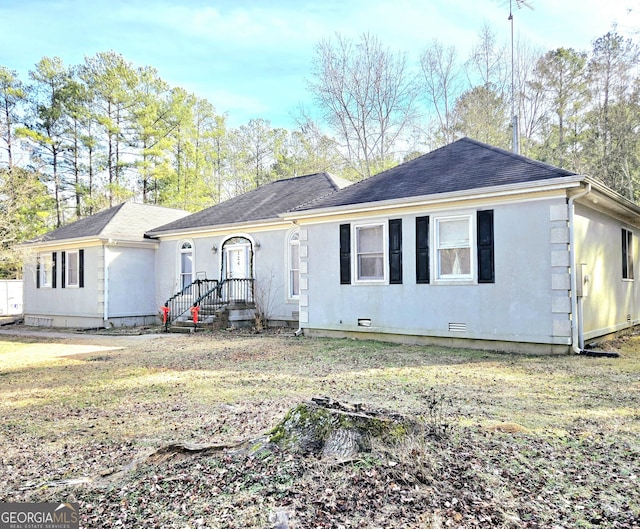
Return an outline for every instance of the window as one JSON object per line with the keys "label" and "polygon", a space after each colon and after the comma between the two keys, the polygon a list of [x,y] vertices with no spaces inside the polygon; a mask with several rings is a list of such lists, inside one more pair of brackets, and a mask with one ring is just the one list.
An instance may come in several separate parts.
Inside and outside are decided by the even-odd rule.
{"label": "window", "polygon": [[437,279],[450,279],[455,280],[472,278],[471,261],[471,216],[466,216],[436,219],[436,226],[435,230],[437,249]]}
{"label": "window", "polygon": [[65,270],[66,279],[66,286],[71,287],[79,287],[79,251],[70,251],[66,253],[66,267],[65,265],[66,271]]}
{"label": "window", "polygon": [[630,280],[634,279],[633,260],[633,235],[631,231],[623,228],[622,231],[622,278]]}
{"label": "window", "polygon": [[55,268],[54,264],[55,254],[47,253],[49,254],[43,254],[38,257],[37,273],[38,287],[49,288],[55,288]]}
{"label": "window", "polygon": [[384,271],[384,224],[376,224],[374,225],[363,225],[355,227],[356,251],[356,279],[359,281],[381,281],[385,280]]}
{"label": "window", "polygon": [[300,277],[300,255],[299,232],[295,232],[289,237],[288,252],[288,268],[289,298],[295,298],[299,297],[300,289],[299,281]]}
{"label": "window", "polygon": [[193,276],[193,250],[191,242],[183,242],[180,248],[180,253],[179,257],[180,261],[180,288],[183,289],[191,285]]}

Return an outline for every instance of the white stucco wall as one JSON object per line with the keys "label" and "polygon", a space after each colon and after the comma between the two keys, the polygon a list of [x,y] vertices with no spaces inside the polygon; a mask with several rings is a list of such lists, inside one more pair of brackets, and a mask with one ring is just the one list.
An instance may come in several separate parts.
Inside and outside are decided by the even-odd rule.
{"label": "white stucco wall", "polygon": [[[34,249],[25,260],[24,279],[24,311],[26,324],[45,326],[86,328],[127,325],[138,325],[155,321],[159,308],[155,303],[154,267],[155,263],[153,243],[141,248],[136,245],[129,247],[125,244],[104,246],[100,243],[78,247],[62,247]],[[37,288],[36,273],[36,258],[38,254],[66,251],[84,249],[84,287],[61,287],[61,276],[64,272],[58,256],[56,288],[48,287]],[[107,279],[107,291],[105,291],[105,275]]]}
{"label": "white stucco wall", "polygon": [[[640,229],[621,220],[618,220],[585,205],[577,204],[575,219],[576,259],[578,264],[584,263],[586,273],[590,278],[587,297],[583,298],[583,316],[585,339],[604,335],[640,323],[640,307],[637,302],[640,295],[640,268],[638,259],[640,248],[638,243],[640,236]],[[633,234],[634,271],[636,280],[622,279],[622,228],[630,230]]]}
{"label": "white stucco wall", "polygon": [[[420,211],[357,219],[361,222],[401,218],[403,233],[403,283],[399,285],[341,285],[339,274],[339,225],[349,221],[344,219],[317,224],[304,224],[307,248],[303,266],[308,273],[302,275],[301,326],[306,329],[379,333],[548,344],[568,344],[570,335],[568,290],[552,284],[553,271],[566,277],[568,264],[568,237],[558,237],[554,230],[566,225],[566,203],[563,195],[555,198],[450,209],[426,208]],[[494,209],[495,263],[495,284],[477,284],[476,278],[470,283],[440,283],[434,280],[434,222],[430,227],[431,284],[417,284],[415,272],[415,220],[417,216],[429,215],[431,220],[439,215],[474,214],[477,209]],[[371,319],[371,328],[358,327],[358,318]],[[453,323],[455,328],[464,330],[452,331],[449,326]],[[471,256],[475,267],[475,247]]]}
{"label": "white stucco wall", "polygon": [[161,307],[155,301],[155,248],[124,247],[118,244],[118,246],[106,246],[107,282],[108,286],[107,311],[108,319],[157,315]]}
{"label": "white stucco wall", "polygon": [[[297,318],[298,304],[297,299],[290,299],[287,294],[287,270],[286,266],[288,238],[293,226],[280,229],[264,230],[241,229],[213,235],[176,238],[163,238],[156,254],[156,303],[158,307],[179,290],[179,250],[183,242],[188,241],[193,245],[194,278],[221,279],[222,249],[224,241],[232,237],[245,236],[254,243],[254,268],[256,295],[257,301],[266,306],[268,315],[273,319],[290,321]],[[260,247],[255,248],[256,241]],[[211,250],[215,245],[216,251]]]}
{"label": "white stucco wall", "polygon": [[38,254],[48,254],[63,251],[76,250],[80,248],[41,248],[32,250],[25,261],[24,278],[24,306],[25,322],[29,324],[62,327],[101,327],[104,322],[102,307],[102,283],[99,279],[103,272],[103,247],[95,245],[83,247],[85,264],[84,271],[84,288],[72,287],[61,288],[61,275],[63,271],[59,256],[57,268],[57,288],[45,287],[37,288],[36,271],[36,258]]}

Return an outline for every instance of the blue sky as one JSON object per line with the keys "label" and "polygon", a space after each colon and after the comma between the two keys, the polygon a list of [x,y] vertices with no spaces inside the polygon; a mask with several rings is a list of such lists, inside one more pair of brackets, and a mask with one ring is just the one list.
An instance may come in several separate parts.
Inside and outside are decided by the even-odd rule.
{"label": "blue sky", "polygon": [[[471,49],[484,22],[491,27],[501,42],[508,43],[510,33],[508,0],[153,0],[0,0],[0,65],[16,70],[23,81],[28,81],[27,72],[44,56],[58,56],[68,65],[80,64],[84,58],[100,51],[115,50],[137,66],[154,66],[164,80],[208,99],[219,113],[228,113],[230,126],[237,126],[254,118],[268,119],[274,127],[293,127],[292,115],[300,105],[309,106],[312,100],[306,90],[315,46],[321,39],[331,37],[337,32],[356,39],[366,31],[376,36],[389,48],[407,53],[409,60],[417,62],[421,50],[435,37],[446,45],[455,45],[463,57]],[[562,46],[588,51],[593,39],[603,35],[616,23],[620,33],[629,36],[640,31],[640,0],[527,0],[534,9],[514,10],[516,35],[545,51]]]}

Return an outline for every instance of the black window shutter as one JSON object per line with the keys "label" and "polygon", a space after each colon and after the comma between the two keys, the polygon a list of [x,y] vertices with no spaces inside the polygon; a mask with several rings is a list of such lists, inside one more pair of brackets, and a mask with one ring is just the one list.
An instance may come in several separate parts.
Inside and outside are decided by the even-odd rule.
{"label": "black window shutter", "polygon": [[627,278],[628,271],[627,268],[628,260],[627,251],[627,231],[623,228],[621,232],[622,234],[622,278]]}
{"label": "black window shutter", "polygon": [[495,283],[494,245],[494,233],[493,210],[477,211],[477,248],[478,270],[478,283]]}
{"label": "black window shutter", "polygon": [[340,227],[340,284],[351,284],[351,228],[350,224],[342,224]]}
{"label": "black window shutter", "polygon": [[402,284],[403,275],[402,270],[402,219],[391,219],[389,222],[389,264],[390,276],[389,280],[390,284]]}
{"label": "black window shutter", "polygon": [[40,256],[37,256],[36,261],[36,288],[40,288],[40,281],[41,265]]}
{"label": "black window shutter", "polygon": [[61,252],[61,288],[65,288],[66,286],[66,252]]}
{"label": "black window shutter", "polygon": [[52,272],[51,284],[52,288],[56,288],[57,284],[57,252],[53,252],[52,255],[52,267],[51,274]]}
{"label": "black window shutter", "polygon": [[429,248],[429,216],[416,217],[416,283],[430,284]]}
{"label": "black window shutter", "polygon": [[78,256],[78,284],[79,288],[83,288],[84,286],[84,250],[80,248]]}

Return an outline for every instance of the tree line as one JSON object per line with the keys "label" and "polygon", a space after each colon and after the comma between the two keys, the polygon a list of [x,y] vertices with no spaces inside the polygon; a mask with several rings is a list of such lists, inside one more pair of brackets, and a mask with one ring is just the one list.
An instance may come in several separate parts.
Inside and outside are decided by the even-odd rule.
{"label": "tree line", "polygon": [[295,130],[273,128],[268,120],[256,118],[234,129],[228,125],[228,116],[217,112],[212,103],[178,87],[169,86],[152,66],[136,67],[115,51],[99,53],[78,65],[65,66],[59,58],[43,57],[24,80],[7,68],[0,65],[0,277],[19,276],[20,262],[14,244],[128,199],[196,211],[276,179],[328,170],[351,180],[361,179],[466,135],[499,147],[512,148],[512,114],[519,115],[521,154],[595,177],[633,201],[640,196],[640,81],[638,44],[614,31],[594,40],[590,51],[561,48],[541,53],[518,41],[512,56],[508,46],[498,44],[494,33],[485,25],[468,57],[461,59],[455,47],[433,40],[421,50],[417,64],[410,64],[407,53],[395,52],[369,33],[353,40],[338,34],[317,43],[307,90],[319,115],[298,108]]}

